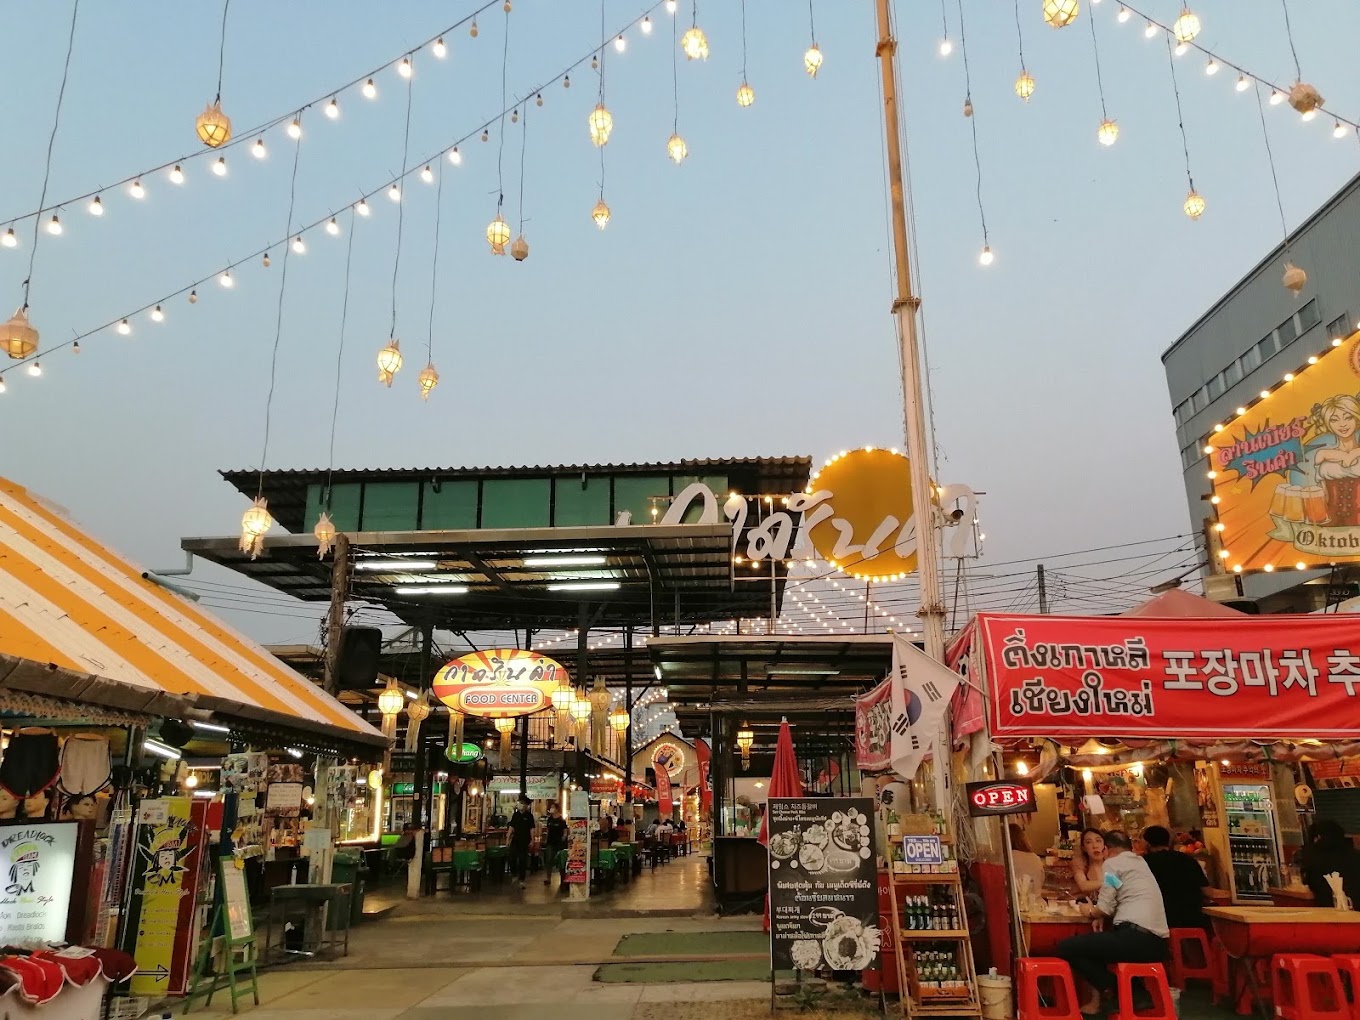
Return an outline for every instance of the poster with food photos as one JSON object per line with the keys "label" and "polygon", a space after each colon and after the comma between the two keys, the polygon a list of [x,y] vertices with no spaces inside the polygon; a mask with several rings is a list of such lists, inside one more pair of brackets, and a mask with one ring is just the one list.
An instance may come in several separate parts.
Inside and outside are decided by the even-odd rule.
{"label": "poster with food photos", "polygon": [[824,967],[839,971],[862,971],[877,962],[880,936],[873,834],[874,804],[871,798],[771,798],[768,802],[770,927],[772,969],[810,971]]}

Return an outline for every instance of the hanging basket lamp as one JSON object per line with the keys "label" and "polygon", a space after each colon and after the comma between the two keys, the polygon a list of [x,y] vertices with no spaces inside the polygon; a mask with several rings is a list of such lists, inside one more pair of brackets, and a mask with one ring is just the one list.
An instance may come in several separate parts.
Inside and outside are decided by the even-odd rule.
{"label": "hanging basket lamp", "polygon": [[11,359],[20,360],[28,357],[37,351],[39,342],[39,332],[29,324],[26,305],[16,310],[15,315],[0,328],[0,345]]}
{"label": "hanging basket lamp", "polygon": [[379,351],[376,359],[379,370],[379,381],[390,388],[395,375],[401,368],[404,360],[399,347],[399,340],[391,338],[388,344]]}
{"label": "hanging basket lamp", "polygon": [[496,217],[488,226],[486,230],[486,238],[491,247],[492,255],[504,255],[506,246],[511,237],[509,225],[498,213]]}
{"label": "hanging basket lamp", "polygon": [[333,547],[337,532],[327,511],[322,511],[313,530],[313,534],[318,543],[318,557],[323,560]]}
{"label": "hanging basket lamp", "polygon": [[203,144],[210,148],[217,148],[227,143],[232,138],[231,120],[221,109],[220,98],[207,105],[196,121],[196,132]]}
{"label": "hanging basket lamp", "polygon": [[431,361],[421,371],[417,378],[422,400],[427,400],[431,391],[439,384],[439,374]]}
{"label": "hanging basket lamp", "polygon": [[613,122],[612,114],[601,102],[592,110],[588,117],[588,126],[592,143],[597,147],[602,147],[606,145],[612,132]]}
{"label": "hanging basket lamp", "polygon": [[611,214],[610,208],[601,197],[592,210],[592,218],[600,230],[604,230],[609,222]]}
{"label": "hanging basket lamp", "polygon": [[1063,28],[1075,21],[1079,13],[1079,5],[1078,0],[1044,0],[1042,9],[1044,21],[1052,28]]}
{"label": "hanging basket lamp", "polygon": [[240,550],[248,554],[252,560],[257,558],[262,550],[265,534],[272,528],[274,521],[267,508],[267,500],[260,496],[254,499],[251,506],[244,512],[241,522]]}

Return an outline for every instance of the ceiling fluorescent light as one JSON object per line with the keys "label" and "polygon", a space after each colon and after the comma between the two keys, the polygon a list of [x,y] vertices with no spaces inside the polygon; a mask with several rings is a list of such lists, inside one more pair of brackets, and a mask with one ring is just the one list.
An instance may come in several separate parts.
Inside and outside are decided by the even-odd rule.
{"label": "ceiling fluorescent light", "polygon": [[172,760],[178,760],[181,756],[180,752],[176,749],[163,744],[157,741],[148,739],[143,742],[143,749],[158,756]]}
{"label": "ceiling fluorescent light", "polygon": [[359,561],[356,565],[356,569],[361,571],[408,572],[429,571],[437,568],[437,564],[434,560],[422,559],[371,559]]}
{"label": "ceiling fluorescent light", "polygon": [[223,733],[230,733],[229,727],[217,724],[198,721],[193,721],[192,725],[197,729],[210,732]]}
{"label": "ceiling fluorescent light", "polygon": [[547,587],[549,591],[575,592],[592,591],[607,591],[618,590],[621,586],[619,581],[581,581],[579,582],[568,582],[549,584]]}
{"label": "ceiling fluorescent light", "polygon": [[392,589],[397,595],[420,595],[424,594],[451,595],[465,594],[469,589],[464,585],[440,584],[423,584],[418,586],[399,586]]}
{"label": "ceiling fluorescent light", "polygon": [[765,668],[766,674],[820,676],[827,675],[838,675],[842,672],[838,669],[794,668],[786,668],[770,665]]}
{"label": "ceiling fluorescent light", "polygon": [[571,567],[602,566],[607,563],[607,557],[603,555],[558,555],[554,556],[532,556],[524,558],[523,565],[528,568]]}

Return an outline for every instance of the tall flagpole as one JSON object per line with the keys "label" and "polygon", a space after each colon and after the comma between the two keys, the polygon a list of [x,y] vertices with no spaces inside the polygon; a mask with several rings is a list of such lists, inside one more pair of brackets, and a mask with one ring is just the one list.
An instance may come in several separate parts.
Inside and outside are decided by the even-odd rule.
{"label": "tall flagpole", "polygon": [[[924,650],[930,658],[943,662],[945,609],[942,597],[934,501],[929,474],[928,447],[916,313],[921,303],[912,288],[906,214],[906,196],[901,153],[901,121],[897,98],[895,62],[896,41],[893,37],[889,0],[876,0],[878,31],[877,54],[881,67],[896,290],[892,308],[897,324],[902,381],[905,445],[909,460],[921,601],[919,613],[923,626]],[[936,747],[943,749],[934,768],[937,809],[948,815],[948,721]]]}

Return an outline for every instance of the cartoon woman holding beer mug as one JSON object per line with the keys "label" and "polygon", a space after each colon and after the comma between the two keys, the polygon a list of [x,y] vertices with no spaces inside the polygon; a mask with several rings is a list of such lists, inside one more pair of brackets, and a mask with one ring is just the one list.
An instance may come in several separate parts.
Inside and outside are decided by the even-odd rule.
{"label": "cartoon woman holding beer mug", "polygon": [[1360,526],[1360,399],[1351,394],[1336,394],[1313,407],[1310,423],[1322,440],[1329,435],[1334,443],[1316,451],[1313,459],[1314,469],[1325,493],[1327,522],[1333,526]]}

